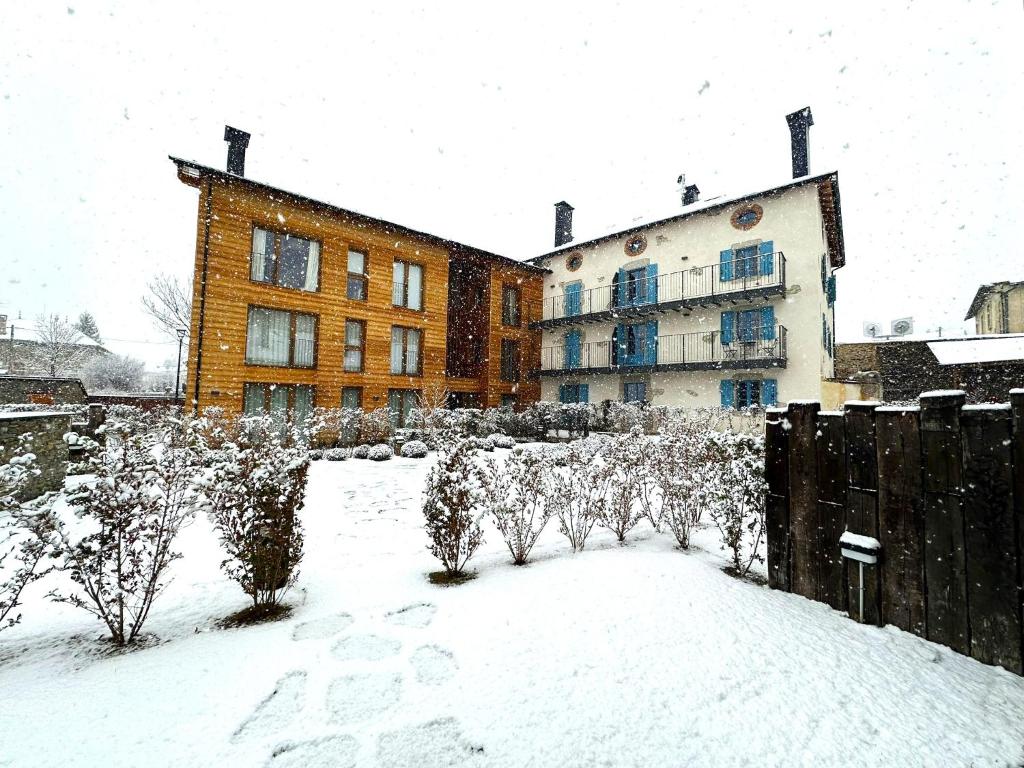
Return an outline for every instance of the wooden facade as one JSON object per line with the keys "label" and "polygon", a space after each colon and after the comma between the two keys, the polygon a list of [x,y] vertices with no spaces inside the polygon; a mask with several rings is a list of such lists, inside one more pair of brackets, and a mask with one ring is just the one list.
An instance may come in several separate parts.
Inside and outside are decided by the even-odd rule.
{"label": "wooden facade", "polygon": [[[278,190],[245,178],[175,159],[181,181],[199,190],[192,319],[186,398],[198,410],[215,405],[235,414],[242,409],[245,384],[312,386],[315,407],[339,407],[344,387],[360,388],[364,410],[387,406],[389,390],[412,390],[419,393],[460,392],[474,396],[480,406],[500,405],[503,395],[515,394],[517,407],[538,399],[540,387],[530,373],[539,367],[539,331],[528,330],[525,307],[542,293],[542,269]],[[246,362],[249,308],[283,310],[317,317],[312,367],[265,365]],[[319,274],[317,291],[283,287],[250,279],[254,227],[319,242]],[[420,373],[416,375],[391,374],[391,339],[394,326],[421,332]],[[393,264],[398,260],[422,266],[422,311],[393,305]],[[347,320],[359,321],[364,327],[362,372],[344,370],[345,328]],[[347,298],[349,249],[366,253],[366,300]],[[519,340],[522,355],[520,382],[502,381],[500,366],[502,338]],[[507,282],[520,286],[523,309],[518,327],[502,326],[501,286]],[[465,313],[462,301],[453,307],[449,291],[450,281],[459,289],[483,287],[482,303],[475,313]],[[468,354],[464,342],[479,338],[480,347]]]}

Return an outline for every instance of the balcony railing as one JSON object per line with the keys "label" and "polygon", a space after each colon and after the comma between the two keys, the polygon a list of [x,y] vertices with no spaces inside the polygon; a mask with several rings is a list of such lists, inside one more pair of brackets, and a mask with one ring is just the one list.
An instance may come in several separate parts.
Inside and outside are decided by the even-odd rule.
{"label": "balcony railing", "polygon": [[[782,251],[693,268],[663,275],[634,279],[629,277],[622,283],[569,292],[543,300],[539,313],[531,311],[531,320],[538,325],[559,325],[623,314],[644,314],[665,309],[677,309],[720,304],[725,301],[742,299],[746,295],[760,296],[785,292],[785,257]],[[540,314],[540,320],[533,321],[535,314]]]}
{"label": "balcony railing", "polygon": [[541,349],[541,375],[548,375],[574,372],[585,373],[613,373],[623,371],[648,370],[656,371],[728,369],[786,367],[786,327],[778,325],[769,333],[763,333],[761,328],[754,328],[753,341],[734,339],[723,344],[721,331],[715,331],[659,336],[652,347],[639,353],[631,354],[624,344],[610,341],[592,342],[573,347],[561,345]]}

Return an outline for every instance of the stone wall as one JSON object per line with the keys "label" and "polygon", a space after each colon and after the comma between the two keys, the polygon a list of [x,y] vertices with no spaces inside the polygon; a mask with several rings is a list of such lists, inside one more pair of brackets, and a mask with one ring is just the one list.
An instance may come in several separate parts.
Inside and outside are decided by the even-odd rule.
{"label": "stone wall", "polygon": [[29,433],[33,434],[32,451],[37,457],[36,466],[42,473],[30,483],[24,499],[33,498],[45,492],[59,490],[63,485],[68,457],[68,449],[63,437],[71,428],[71,415],[62,413],[0,413],[0,464],[6,464],[18,449],[21,436]]}
{"label": "stone wall", "polygon": [[0,376],[0,404],[9,403],[83,404],[87,402],[86,390],[80,380],[72,378],[58,378],[27,376]]}

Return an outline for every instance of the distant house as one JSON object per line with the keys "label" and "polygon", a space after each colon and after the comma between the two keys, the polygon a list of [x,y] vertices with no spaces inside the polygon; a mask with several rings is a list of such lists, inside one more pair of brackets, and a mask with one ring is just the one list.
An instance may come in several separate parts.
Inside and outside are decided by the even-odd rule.
{"label": "distant house", "polygon": [[964,320],[974,318],[977,334],[999,334],[1024,333],[1024,282],[1011,282],[1003,281],[980,286],[976,293]]}
{"label": "distant house", "polygon": [[79,336],[74,343],[62,344],[55,350],[54,345],[46,343],[38,334],[34,321],[22,321],[12,328],[15,322],[9,322],[7,315],[0,314],[0,373],[15,376],[79,377],[87,366],[97,357],[111,354],[108,349],[85,336]]}
{"label": "distant house", "polygon": [[879,399],[891,402],[916,400],[920,392],[939,389],[964,389],[969,402],[1006,402],[1010,388],[1024,387],[1024,334],[911,341],[895,339],[837,345],[836,364],[836,377],[866,381],[880,388]]}

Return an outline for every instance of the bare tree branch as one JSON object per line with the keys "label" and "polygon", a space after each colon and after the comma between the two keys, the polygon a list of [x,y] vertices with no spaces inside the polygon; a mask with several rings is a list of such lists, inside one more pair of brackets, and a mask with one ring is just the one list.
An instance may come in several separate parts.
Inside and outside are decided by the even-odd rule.
{"label": "bare tree branch", "polygon": [[48,369],[50,376],[60,376],[70,373],[76,373],[84,362],[89,353],[87,347],[81,346],[83,337],[76,328],[58,316],[52,314],[48,316],[40,315],[35,322],[39,345],[32,350],[32,355],[38,359],[40,366]]}
{"label": "bare tree branch", "polygon": [[191,303],[191,286],[169,275],[160,273],[147,283],[148,293],[142,297],[142,305],[157,329],[172,338],[178,339],[178,330],[184,329],[188,338],[191,325],[192,310]]}

